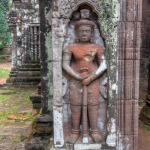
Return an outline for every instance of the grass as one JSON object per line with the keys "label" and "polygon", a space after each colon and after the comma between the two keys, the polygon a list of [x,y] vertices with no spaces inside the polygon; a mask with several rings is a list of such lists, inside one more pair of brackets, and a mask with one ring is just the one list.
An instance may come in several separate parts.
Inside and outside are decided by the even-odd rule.
{"label": "grass", "polygon": [[[2,122],[2,124],[10,122],[32,122],[34,120],[35,116],[32,116],[32,112],[30,112],[31,109],[32,111],[32,106],[31,102],[29,98],[32,93],[36,91],[33,89],[23,89],[17,88],[19,89],[9,90],[0,90],[0,110],[1,108],[0,115],[0,125]],[[25,110],[29,110],[29,112],[28,112],[24,114],[20,113],[21,112]],[[4,126],[0,126],[1,129]]]}
{"label": "grass", "polygon": [[4,101],[8,100],[11,96],[12,95],[0,95],[0,103],[2,103]]}
{"label": "grass", "polygon": [[4,56],[0,56],[0,63],[4,63],[5,57]]}
{"label": "grass", "polygon": [[0,79],[4,78],[8,78],[9,76],[10,71],[7,69],[0,69]]}

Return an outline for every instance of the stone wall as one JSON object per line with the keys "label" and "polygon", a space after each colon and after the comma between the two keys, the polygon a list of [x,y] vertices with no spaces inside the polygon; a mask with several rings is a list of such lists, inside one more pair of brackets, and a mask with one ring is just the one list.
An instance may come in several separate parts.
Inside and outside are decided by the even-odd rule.
{"label": "stone wall", "polygon": [[[62,132],[62,124],[61,120],[62,110],[62,104],[58,100],[60,95],[57,91],[61,92],[61,86],[58,86],[58,84],[62,79],[60,67],[61,67],[61,61],[55,62],[55,57],[59,57],[57,58],[60,59],[60,57],[56,56],[57,51],[53,51],[52,44],[52,18],[60,18],[64,19],[63,26],[65,23],[65,19],[69,19],[71,12],[76,10],[77,4],[87,3],[91,6],[95,7],[97,13],[100,14],[98,19],[101,31],[102,36],[106,47],[106,55],[108,66],[108,76],[109,80],[108,91],[108,127],[107,129],[108,133],[106,142],[107,146],[104,143],[104,147],[108,149],[131,150],[129,149],[136,150],[137,148],[138,126],[138,110],[139,88],[139,78],[140,56],[140,46],[139,39],[141,35],[141,19],[140,17],[142,5],[141,2],[132,0],[120,1],[120,2],[116,0],[112,1],[94,0],[83,1],[85,0],[77,1],[79,0],[71,1],[54,1],[44,0],[40,2],[41,34],[41,46],[42,54],[41,52],[42,66],[42,81],[41,85],[42,91],[42,101],[43,105],[42,107],[43,113],[52,113],[53,109],[52,107],[54,101],[54,113],[60,114],[58,118],[60,117],[60,121],[54,118],[54,124],[58,122],[59,124],[54,132],[58,132],[56,130]],[[60,136],[57,140],[55,144],[63,145],[62,137]],[[59,43],[58,49],[59,53],[61,49],[61,43]],[[63,39],[59,39],[58,41],[63,42]],[[94,4],[98,4],[95,6]]]}
{"label": "stone wall", "polygon": [[[85,3],[95,9],[95,11],[98,15],[98,21],[101,33],[106,49],[106,56],[108,71],[107,69],[108,79],[107,115],[107,134],[105,143],[103,145],[103,149],[120,150],[137,150],[138,128],[138,108],[139,92],[143,99],[147,91],[147,90],[149,55],[149,46],[148,23],[149,13],[148,8],[149,4],[147,0],[140,1],[138,0],[98,0],[70,0],[66,1],[56,0],[43,0],[39,1],[40,7],[40,28],[41,36],[40,34],[41,72],[41,94],[42,108],[41,115],[46,116],[53,116],[53,105],[54,107],[54,112],[60,115],[59,125],[55,127],[59,132],[63,128],[61,115],[63,110],[62,103],[58,100],[61,96],[62,78],[61,57],[61,52],[63,40],[62,37],[58,39],[53,40],[55,31],[51,20],[58,19],[63,20],[59,26],[65,26],[69,20],[72,12],[76,10],[78,5]],[[13,32],[19,33],[16,27],[21,23],[16,24],[12,24]],[[51,117],[48,121],[42,120],[39,124],[42,122],[43,127],[45,122],[48,124],[53,121]],[[36,33],[37,30],[30,24],[29,30]],[[22,6],[23,8],[28,7],[29,9],[32,5],[27,5],[23,1]],[[58,139],[58,145],[64,143],[60,140],[64,137],[60,136]],[[31,39],[31,51],[39,46],[34,46]],[[16,7],[20,7],[19,0],[16,0]],[[17,15],[16,11],[12,11],[14,19]],[[57,124],[57,118],[54,118],[54,124]],[[54,42],[58,42],[58,46],[54,46]],[[51,131],[49,131],[47,137],[50,136]],[[23,48],[26,45],[23,40]],[[24,15],[27,19],[29,15]],[[19,35],[14,35],[14,39]],[[21,35],[22,39],[27,39]],[[58,52],[60,55],[54,55]],[[140,76],[140,82],[139,79],[139,74]],[[56,141],[55,145],[57,145]]]}
{"label": "stone wall", "polygon": [[[14,1],[10,1],[10,7],[8,19],[8,23],[12,32],[12,71],[10,75],[10,78],[6,81],[9,83],[18,86],[22,86],[20,85],[26,86],[34,84],[38,84],[40,80],[40,64],[39,66],[40,60],[40,50],[39,29],[39,4],[38,0],[12,0]],[[21,74],[22,78],[19,78]],[[28,71],[30,71],[29,75]]]}

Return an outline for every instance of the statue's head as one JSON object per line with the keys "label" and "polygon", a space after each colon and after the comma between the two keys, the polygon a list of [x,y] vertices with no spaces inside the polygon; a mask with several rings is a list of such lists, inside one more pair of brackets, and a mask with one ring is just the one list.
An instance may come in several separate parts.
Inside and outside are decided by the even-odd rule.
{"label": "statue's head", "polygon": [[93,33],[95,25],[93,22],[85,19],[81,20],[80,20],[75,23],[75,29],[77,37],[79,42],[91,42],[91,38],[93,37]]}

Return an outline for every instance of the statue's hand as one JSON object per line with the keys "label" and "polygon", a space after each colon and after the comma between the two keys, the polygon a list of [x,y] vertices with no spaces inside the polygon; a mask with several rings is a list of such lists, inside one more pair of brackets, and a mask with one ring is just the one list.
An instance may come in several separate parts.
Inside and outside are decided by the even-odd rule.
{"label": "statue's hand", "polygon": [[94,72],[93,74],[86,78],[82,80],[82,84],[84,85],[88,85],[94,81],[97,77]]}
{"label": "statue's hand", "polygon": [[84,78],[78,73],[76,73],[75,76],[76,79],[79,80],[83,80]]}
{"label": "statue's hand", "polygon": [[87,86],[88,85],[92,82],[91,78],[89,77],[87,78],[83,80],[82,79],[82,84]]}

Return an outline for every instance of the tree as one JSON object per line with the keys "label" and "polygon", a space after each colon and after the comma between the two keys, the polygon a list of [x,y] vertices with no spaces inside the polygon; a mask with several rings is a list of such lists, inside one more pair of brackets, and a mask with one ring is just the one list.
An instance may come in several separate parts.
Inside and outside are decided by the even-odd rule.
{"label": "tree", "polygon": [[11,36],[7,22],[7,18],[6,20],[8,9],[9,11],[8,4],[9,0],[0,0],[0,49],[9,45],[11,41],[10,38],[11,40]]}

